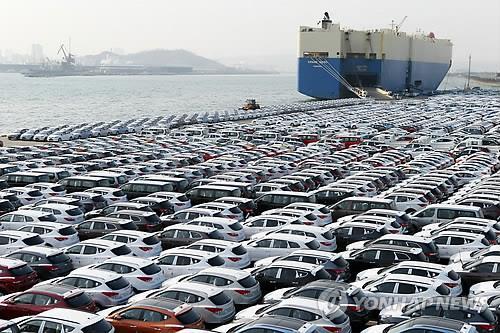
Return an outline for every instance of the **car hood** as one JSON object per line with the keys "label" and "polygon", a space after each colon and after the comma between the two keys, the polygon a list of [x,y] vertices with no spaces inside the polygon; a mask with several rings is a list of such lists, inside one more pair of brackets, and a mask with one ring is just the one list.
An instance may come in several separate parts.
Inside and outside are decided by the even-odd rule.
{"label": "car hood", "polygon": [[379,316],[382,321],[383,318],[392,317],[401,317],[402,315],[402,311],[403,307],[410,303],[398,303],[393,305],[386,307],[380,311]]}
{"label": "car hood", "polygon": [[362,331],[362,333],[380,333],[384,332],[384,329],[393,325],[389,324],[384,324],[382,325],[376,325],[368,328]]}
{"label": "car hood", "polygon": [[352,243],[348,245],[347,244],[346,250],[356,250],[361,249],[365,247],[365,244],[369,241],[360,241]]}
{"label": "car hood", "polygon": [[466,252],[460,252],[455,254],[450,257],[450,263],[454,263],[463,262],[463,263],[471,261],[471,257],[472,251],[468,251]]}
{"label": "car hood", "polygon": [[369,269],[365,270],[362,271],[357,274],[356,281],[363,281],[363,283],[367,281],[369,280],[367,279],[373,279],[379,276],[379,275],[378,271],[382,269],[378,267],[378,268]]}
{"label": "car hood", "polygon": [[264,304],[265,303],[273,303],[278,302],[282,300],[285,293],[290,290],[295,289],[292,287],[288,288],[284,288],[278,289],[267,294],[263,297]]}
{"label": "car hood", "polygon": [[279,258],[279,256],[275,256],[273,257],[269,257],[256,261],[254,265],[255,268],[260,267],[268,266],[268,265],[272,264],[275,260]]}
{"label": "car hood", "polygon": [[480,294],[485,293],[499,293],[500,295],[500,289],[495,288],[494,285],[499,281],[485,281],[487,282],[483,282],[472,285],[469,292],[471,296]]}
{"label": "car hood", "polygon": [[264,307],[268,306],[268,304],[259,304],[250,307],[238,312],[235,316],[234,320],[248,320],[255,319],[259,317],[256,313],[258,310]]}

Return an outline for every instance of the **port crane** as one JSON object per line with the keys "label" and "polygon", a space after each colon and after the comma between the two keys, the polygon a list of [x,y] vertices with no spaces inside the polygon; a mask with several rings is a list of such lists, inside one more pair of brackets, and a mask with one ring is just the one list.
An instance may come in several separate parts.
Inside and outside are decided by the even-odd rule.
{"label": "port crane", "polygon": [[62,51],[64,62],[63,60],[62,65],[71,66],[75,64],[75,60],[74,55],[68,52],[68,53],[65,51],[64,44],[61,44],[61,45],[57,53],[59,55]]}
{"label": "port crane", "polygon": [[409,16],[404,16],[404,17],[400,22],[399,24],[395,24],[394,19],[391,24],[393,31],[394,29],[397,34],[399,32],[401,27],[404,23],[408,17]]}

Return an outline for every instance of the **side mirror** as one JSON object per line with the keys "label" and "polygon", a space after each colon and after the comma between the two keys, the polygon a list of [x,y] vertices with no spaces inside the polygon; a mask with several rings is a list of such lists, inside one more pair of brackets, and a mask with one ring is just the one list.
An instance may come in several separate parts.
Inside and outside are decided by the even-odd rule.
{"label": "side mirror", "polygon": [[113,316],[113,319],[117,320],[121,320],[122,319],[121,315],[117,314]]}
{"label": "side mirror", "polygon": [[420,313],[416,311],[415,313],[414,311],[411,315],[412,318],[416,317],[420,317],[422,315]]}
{"label": "side mirror", "polygon": [[376,287],[372,287],[368,290],[371,292],[378,292],[378,288]]}

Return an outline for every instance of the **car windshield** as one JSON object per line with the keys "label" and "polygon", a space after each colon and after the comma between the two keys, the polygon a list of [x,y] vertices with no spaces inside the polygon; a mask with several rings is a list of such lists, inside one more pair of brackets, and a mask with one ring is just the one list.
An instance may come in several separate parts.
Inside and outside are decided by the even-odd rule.
{"label": "car windshield", "polygon": [[58,253],[58,254],[47,256],[47,260],[52,263],[55,264],[61,263],[64,262],[69,261],[71,260],[69,256],[64,253]]}
{"label": "car windshield", "polygon": [[131,250],[125,245],[121,245],[123,246],[120,246],[111,250],[112,253],[118,256],[122,255],[126,255],[131,253]]}
{"label": "car windshield", "polygon": [[120,277],[116,279],[108,282],[106,284],[109,288],[113,290],[117,290],[125,288],[130,285],[129,284],[126,279],[122,278],[124,277]]}
{"label": "car windshield", "polygon": [[113,329],[112,325],[103,319],[89,326],[82,328],[82,333],[107,333],[112,331]]}
{"label": "car windshield", "polygon": [[9,269],[9,272],[14,276],[21,276],[31,274],[33,271],[31,267],[27,265],[24,265],[20,266]]}
{"label": "car windshield", "polygon": [[70,297],[65,299],[66,303],[71,307],[76,308],[84,306],[89,304],[93,301],[92,300],[85,292],[83,292]]}

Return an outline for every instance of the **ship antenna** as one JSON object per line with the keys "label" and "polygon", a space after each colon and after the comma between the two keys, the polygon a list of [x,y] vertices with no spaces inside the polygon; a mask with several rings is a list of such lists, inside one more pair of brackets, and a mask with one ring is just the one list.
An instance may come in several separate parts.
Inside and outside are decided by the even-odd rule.
{"label": "ship antenna", "polygon": [[468,73],[466,86],[465,90],[470,90],[470,84],[471,68],[471,55],[469,55],[468,64]]}

